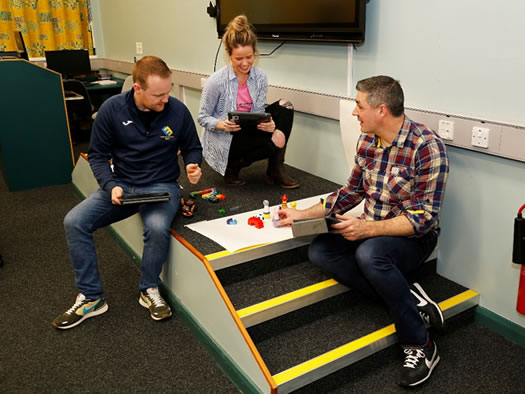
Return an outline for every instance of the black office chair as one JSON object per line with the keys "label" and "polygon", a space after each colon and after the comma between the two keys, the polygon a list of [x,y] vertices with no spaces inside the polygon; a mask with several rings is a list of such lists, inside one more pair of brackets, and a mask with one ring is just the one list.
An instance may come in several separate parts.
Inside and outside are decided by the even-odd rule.
{"label": "black office chair", "polygon": [[[88,92],[83,82],[73,79],[63,80],[63,85],[66,97],[66,104],[71,134],[72,139],[74,143],[89,141],[93,122],[92,115],[94,111]],[[71,92],[76,93],[76,97],[71,97]],[[83,96],[80,100],[79,96]]]}

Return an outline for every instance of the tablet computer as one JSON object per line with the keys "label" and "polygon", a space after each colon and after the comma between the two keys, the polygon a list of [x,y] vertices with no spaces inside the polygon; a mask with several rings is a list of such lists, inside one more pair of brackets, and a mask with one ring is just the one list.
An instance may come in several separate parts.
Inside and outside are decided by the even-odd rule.
{"label": "tablet computer", "polygon": [[297,237],[313,235],[330,232],[331,228],[331,225],[342,221],[332,216],[327,216],[318,218],[297,220],[292,223],[292,232],[294,237]]}
{"label": "tablet computer", "polygon": [[131,194],[129,193],[124,195],[120,200],[122,205],[142,203],[149,203],[167,201],[170,199],[170,192],[154,192],[150,193]]}
{"label": "tablet computer", "polygon": [[233,121],[241,126],[241,128],[249,126],[255,126],[260,123],[270,121],[271,117],[271,114],[263,112],[228,112],[228,120]]}

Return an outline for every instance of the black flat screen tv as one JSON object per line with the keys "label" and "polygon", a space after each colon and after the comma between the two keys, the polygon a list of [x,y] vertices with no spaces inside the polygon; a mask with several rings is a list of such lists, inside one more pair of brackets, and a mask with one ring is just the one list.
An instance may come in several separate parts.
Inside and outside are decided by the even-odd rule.
{"label": "black flat screen tv", "polygon": [[216,0],[217,22],[217,30],[219,38],[222,36],[227,25],[235,16],[242,14],[246,15],[250,23],[255,27],[258,38],[264,40],[282,40],[315,41],[360,43],[364,42],[365,36],[366,5],[367,0],[220,0]]}

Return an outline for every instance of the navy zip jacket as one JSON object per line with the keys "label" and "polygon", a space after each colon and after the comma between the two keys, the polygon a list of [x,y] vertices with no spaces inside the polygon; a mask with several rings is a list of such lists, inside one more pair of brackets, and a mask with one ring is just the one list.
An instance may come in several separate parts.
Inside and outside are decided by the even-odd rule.
{"label": "navy zip jacket", "polygon": [[[153,121],[148,131],[141,121],[133,97],[134,89],[112,97],[103,103],[94,122],[88,155],[89,164],[101,188],[109,192],[122,182],[140,186],[145,186],[156,183],[175,183],[180,175],[177,153],[180,149],[185,165],[196,162],[200,167],[202,160],[202,149],[192,116],[186,106],[177,99],[170,97],[164,108]],[[109,162],[109,158],[113,159],[114,170],[112,171]]]}

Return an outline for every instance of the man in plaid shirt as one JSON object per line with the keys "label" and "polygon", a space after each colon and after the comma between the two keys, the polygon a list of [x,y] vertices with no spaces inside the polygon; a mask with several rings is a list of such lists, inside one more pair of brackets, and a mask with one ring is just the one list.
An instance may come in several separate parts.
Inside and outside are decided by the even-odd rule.
{"label": "man in plaid shirt", "polygon": [[[329,216],[339,219],[339,223],[333,224],[330,233],[322,234],[315,238],[309,249],[309,259],[331,274],[339,282],[370,297],[382,300],[386,305],[394,321],[400,344],[404,347],[405,359],[400,372],[400,385],[415,386],[428,379],[439,360],[436,343],[429,337],[426,325],[443,329],[444,319],[440,308],[424,291],[418,283],[408,284],[406,276],[424,263],[436,246],[439,233],[439,213],[445,190],[449,167],[445,145],[435,133],[422,124],[414,122],[404,115],[404,94],[399,82],[387,76],[377,76],[358,81],[356,103],[353,114],[359,120],[362,134],[358,142],[354,166],[347,184],[330,195],[323,201],[305,210],[284,209],[280,211],[280,226],[289,225],[295,220]],[[360,218],[342,214],[352,209],[364,199],[365,203],[364,212]]]}

